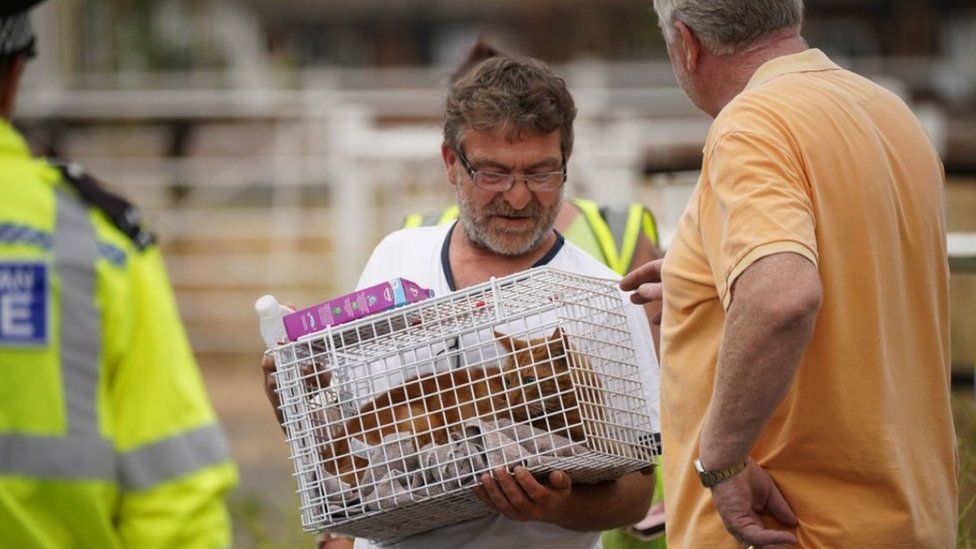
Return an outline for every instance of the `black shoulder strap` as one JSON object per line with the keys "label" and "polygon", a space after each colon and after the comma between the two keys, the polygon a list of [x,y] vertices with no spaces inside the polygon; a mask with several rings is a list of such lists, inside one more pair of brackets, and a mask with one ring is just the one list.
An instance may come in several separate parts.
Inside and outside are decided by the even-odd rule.
{"label": "black shoulder strap", "polygon": [[131,240],[137,249],[141,251],[155,243],[155,236],[143,227],[141,214],[133,205],[123,198],[104,189],[96,179],[82,169],[78,164],[58,162],[52,162],[61,172],[66,182],[76,189],[83,201],[89,205],[97,208],[103,212],[117,228]]}

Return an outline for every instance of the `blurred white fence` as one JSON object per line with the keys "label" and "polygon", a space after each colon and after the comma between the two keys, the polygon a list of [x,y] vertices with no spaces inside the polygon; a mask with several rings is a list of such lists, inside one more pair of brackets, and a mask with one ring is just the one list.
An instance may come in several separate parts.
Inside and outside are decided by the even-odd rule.
{"label": "blurred white fence", "polygon": [[[399,226],[405,213],[438,209],[453,201],[440,158],[442,111],[446,85],[442,69],[309,71],[297,76],[268,75],[268,82],[291,82],[290,86],[261,89],[222,89],[220,75],[87,75],[71,91],[41,86],[24,92],[18,101],[18,119],[36,128],[52,122],[61,129],[61,154],[79,162],[142,207],[160,236],[194,346],[201,352],[253,351],[259,348],[251,306],[256,296],[269,292],[300,305],[319,302],[352,286],[373,245],[385,234]],[[669,238],[695,181],[695,172],[645,177],[643,170],[649,159],[662,164],[700,152],[709,121],[693,107],[674,84],[668,64],[659,62],[609,65],[584,62],[562,68],[579,106],[575,151],[570,163],[570,192],[613,205],[642,200],[656,212],[665,240]],[[179,132],[185,133],[181,146],[175,147]]]}
{"label": "blurred white fence", "polygon": [[[453,201],[440,158],[442,111],[446,88],[443,69],[410,70],[319,70],[291,76],[269,75],[268,81],[292,81],[292,85],[263,89],[222,89],[221,75],[85,75],[67,91],[43,85],[20,96],[17,119],[36,128],[55,121],[62,155],[77,161],[141,206],[162,238],[170,271],[195,348],[202,352],[232,352],[259,348],[250,307],[255,297],[267,291],[299,304],[318,302],[352,286],[373,245],[387,232],[398,227],[406,212],[437,210]],[[663,63],[613,66],[583,63],[564,68],[578,104],[577,143],[570,167],[572,191],[606,203],[649,202],[658,212],[665,230],[676,220],[689,188],[687,179],[662,178],[663,186],[646,185],[642,170],[646,154],[699,148],[709,123],[673,85],[669,67]],[[173,152],[177,131],[187,133],[179,151]]]}

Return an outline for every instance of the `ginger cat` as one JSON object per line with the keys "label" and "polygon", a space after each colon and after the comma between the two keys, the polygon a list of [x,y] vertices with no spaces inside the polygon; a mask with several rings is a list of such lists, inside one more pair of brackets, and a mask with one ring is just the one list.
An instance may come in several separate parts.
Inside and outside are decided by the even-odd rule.
{"label": "ginger cat", "polygon": [[322,453],[326,470],[351,485],[357,485],[368,464],[366,459],[350,454],[350,437],[377,446],[386,435],[396,432],[412,432],[418,449],[432,442],[440,444],[447,442],[449,430],[459,429],[466,420],[478,418],[485,420],[508,418],[516,422],[531,421],[533,426],[579,441],[586,438],[580,410],[585,408],[587,419],[599,418],[600,398],[598,380],[583,357],[574,352],[558,327],[550,337],[525,341],[495,332],[495,336],[507,352],[501,367],[467,368],[415,377],[392,389],[362,407],[358,416],[349,420]]}

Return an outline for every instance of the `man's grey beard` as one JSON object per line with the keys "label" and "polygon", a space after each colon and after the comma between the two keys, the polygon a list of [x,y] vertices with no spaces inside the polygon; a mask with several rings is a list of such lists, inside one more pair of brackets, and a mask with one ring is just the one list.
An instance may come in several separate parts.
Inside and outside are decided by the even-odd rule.
{"label": "man's grey beard", "polygon": [[[467,237],[475,246],[493,253],[509,257],[518,257],[537,250],[552,231],[561,206],[561,199],[548,210],[535,201],[530,202],[523,210],[514,210],[500,195],[479,213],[471,203],[470,197],[463,192],[460,183],[457,187],[457,197],[460,223]],[[534,218],[537,222],[530,232],[516,231],[508,231],[504,229],[492,229],[488,224],[490,218],[495,215],[516,217],[521,216]]]}

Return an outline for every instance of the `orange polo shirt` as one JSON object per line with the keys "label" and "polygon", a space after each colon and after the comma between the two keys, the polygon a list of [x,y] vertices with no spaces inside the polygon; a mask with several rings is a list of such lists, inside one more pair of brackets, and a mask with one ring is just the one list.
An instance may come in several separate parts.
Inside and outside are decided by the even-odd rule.
{"label": "orange polo shirt", "polygon": [[790,388],[750,455],[770,472],[799,518],[797,533],[801,547],[953,547],[957,520],[956,449],[950,405],[948,279],[941,163],[918,121],[899,98],[868,80],[838,67],[817,49],[771,60],[759,68],[746,87],[717,117],[708,134],[701,177],[681,220],[664,265],[665,298],[662,337],[662,414],[669,546],[685,548],[737,547],[724,529],[707,490],[701,487],[693,466],[713,386],[726,309],[733,299],[730,289],[737,277],[759,258],[779,253],[797,253],[817,265],[823,285],[823,301],[812,339]]}

